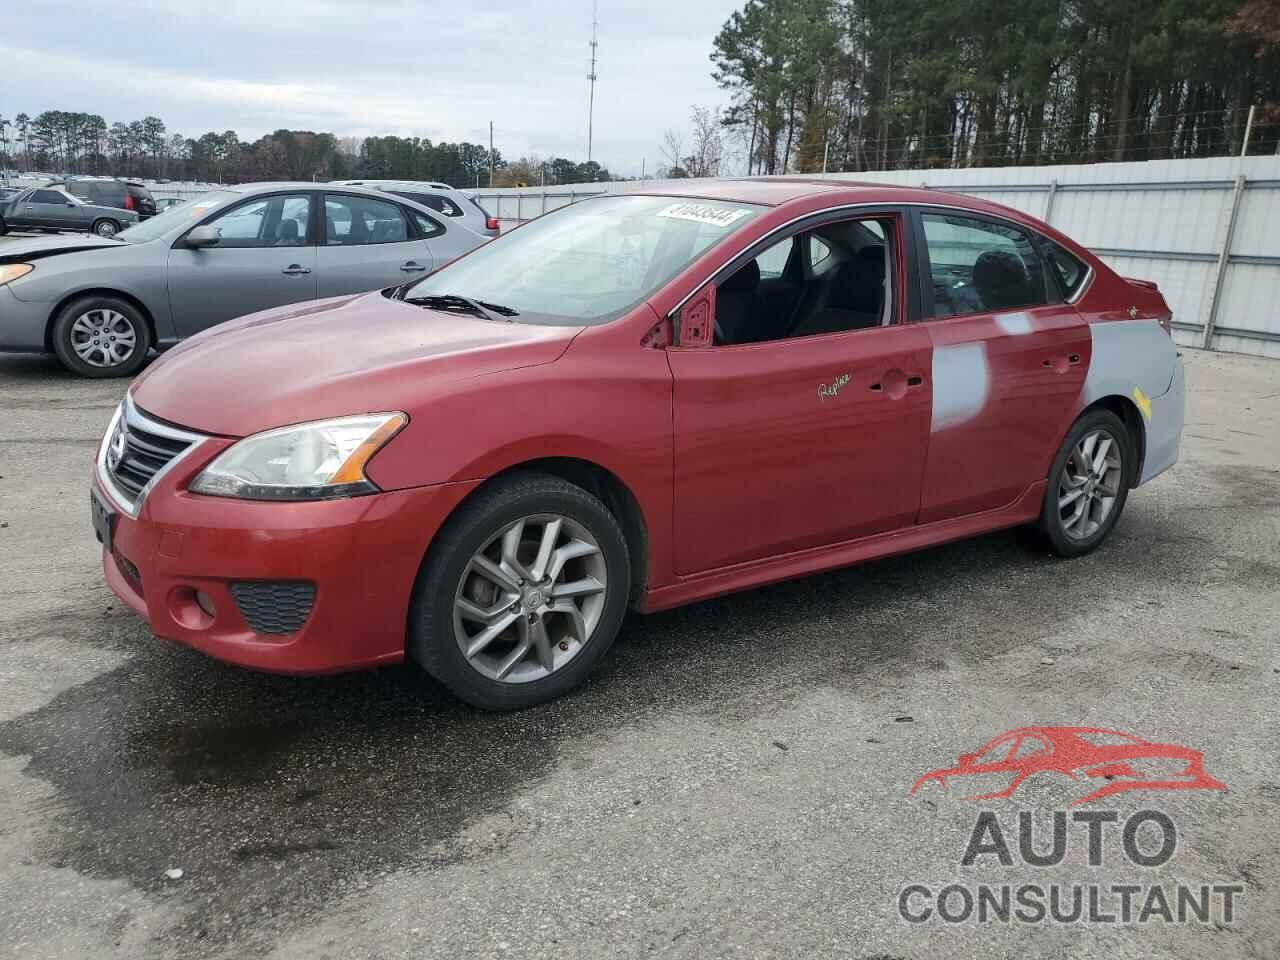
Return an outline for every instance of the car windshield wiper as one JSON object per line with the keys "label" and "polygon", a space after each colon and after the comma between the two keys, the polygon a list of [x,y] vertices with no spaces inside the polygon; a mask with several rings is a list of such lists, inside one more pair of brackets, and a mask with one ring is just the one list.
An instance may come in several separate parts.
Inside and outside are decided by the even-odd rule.
{"label": "car windshield wiper", "polygon": [[477,300],[457,294],[438,294],[406,298],[402,292],[401,297],[405,302],[430,307],[448,309],[461,307],[476,315],[494,322],[503,321],[511,322],[511,318],[519,315],[517,311],[509,307]]}

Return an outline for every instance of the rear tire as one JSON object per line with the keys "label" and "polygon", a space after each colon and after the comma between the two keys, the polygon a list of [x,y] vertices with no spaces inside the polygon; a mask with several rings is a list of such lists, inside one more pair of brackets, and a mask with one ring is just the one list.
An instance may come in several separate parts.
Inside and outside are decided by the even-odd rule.
{"label": "rear tire", "polygon": [[121,226],[119,222],[113,219],[107,218],[103,218],[96,221],[92,224],[91,231],[97,235],[106,238],[114,237],[121,230]]}
{"label": "rear tire", "polygon": [[68,370],[81,376],[92,378],[107,378],[132,376],[145,364],[152,342],[150,328],[145,318],[134,304],[114,297],[89,295],[72,301],[60,311],[53,325],[52,342],[58,358]]}
{"label": "rear tire", "polygon": [[1090,552],[1104,541],[1119,520],[1126,502],[1136,463],[1134,442],[1122,420],[1109,410],[1095,409],[1082,415],[1067,434],[1050,470],[1038,526],[1052,551],[1061,557],[1078,557]]}
{"label": "rear tire", "polygon": [[4,236],[9,232],[9,228],[3,217],[0,217],[0,236]]}
{"label": "rear tire", "polygon": [[[408,655],[460,699],[483,709],[503,712],[553,700],[582,683],[612,644],[623,620],[630,591],[630,554],[621,526],[601,501],[583,489],[554,476],[530,471],[503,476],[478,491],[446,522],[434,540],[420,569],[411,605]],[[494,637],[480,646],[480,638],[492,629]]]}

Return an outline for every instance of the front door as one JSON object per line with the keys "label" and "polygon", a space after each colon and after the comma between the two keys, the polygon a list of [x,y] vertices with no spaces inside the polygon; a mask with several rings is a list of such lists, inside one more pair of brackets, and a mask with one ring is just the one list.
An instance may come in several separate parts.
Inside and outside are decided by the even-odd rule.
{"label": "front door", "polygon": [[919,515],[920,524],[999,508],[1012,502],[1034,482],[1045,479],[1051,460],[1069,427],[1091,358],[1090,330],[1072,305],[1062,302],[1027,231],[1006,221],[940,212],[920,215],[920,237],[926,253],[933,315],[922,324],[932,339],[934,413]]}
{"label": "front door", "polygon": [[24,202],[20,203],[14,222],[18,224],[48,229],[65,229],[70,227],[75,205],[67,197],[58,191],[49,189],[35,189]]}
{"label": "front door", "polygon": [[[716,342],[707,347],[674,347],[667,351],[674,379],[676,569],[685,575],[863,537],[912,525],[917,509],[930,420],[929,335],[920,325],[904,325],[898,304],[884,304],[885,290],[900,300],[901,252],[897,217],[829,225],[800,237],[789,258],[803,257],[798,303],[778,306],[760,292],[768,271],[753,261],[720,284]],[[862,299],[845,298],[851,287]]]}
{"label": "front door", "polygon": [[194,250],[177,243],[168,256],[168,280],[170,302],[178,337],[185,337],[235,317],[286,304],[315,299],[317,293],[316,248],[309,238],[310,196],[304,193],[275,195],[251,199],[206,222],[220,231],[219,244]]}

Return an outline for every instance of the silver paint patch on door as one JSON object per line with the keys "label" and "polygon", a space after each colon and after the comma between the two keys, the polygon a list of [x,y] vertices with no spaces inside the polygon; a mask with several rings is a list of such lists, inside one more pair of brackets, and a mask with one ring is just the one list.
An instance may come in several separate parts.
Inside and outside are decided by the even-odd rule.
{"label": "silver paint patch on door", "polygon": [[990,377],[984,343],[969,343],[934,348],[932,366],[933,390],[932,432],[966,423],[979,415],[986,403],[990,388]]}
{"label": "silver paint patch on door", "polygon": [[995,322],[1002,332],[1009,335],[1022,335],[1031,333],[1033,329],[1030,316],[1025,313],[1008,313],[995,316]]}

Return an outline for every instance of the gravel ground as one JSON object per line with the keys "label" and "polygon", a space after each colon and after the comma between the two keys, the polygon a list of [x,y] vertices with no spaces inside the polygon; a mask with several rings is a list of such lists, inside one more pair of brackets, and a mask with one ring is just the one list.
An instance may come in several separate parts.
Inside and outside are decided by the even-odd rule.
{"label": "gravel ground", "polygon": [[[558,703],[514,715],[488,716],[459,705],[410,666],[322,680],[252,675],[156,640],[102,585],[85,502],[90,457],[125,383],[76,381],[46,359],[0,358],[0,955],[28,958],[275,957],[283,958],[502,957],[1275,957],[1280,955],[1280,707],[1280,560],[1280,363],[1187,351],[1191,405],[1180,465],[1134,495],[1111,541],[1087,559],[1059,562],[1010,532],[629,621],[591,685]],[[1205,768],[1227,789],[1125,792],[1078,809],[1163,812],[1177,831],[1177,851],[1162,866],[1142,867],[1125,858],[1118,825],[1103,836],[1101,866],[1088,865],[1085,825],[1068,822],[1067,853],[1057,866],[1031,867],[1018,851],[1018,813],[1031,812],[1037,850],[1051,845],[1050,817],[1081,791],[1048,777],[1027,782],[1011,799],[973,802],[964,788],[908,794],[915,778],[1021,725],[1103,726],[1203,751]],[[936,890],[951,883],[1046,887],[1103,884],[1239,886],[1229,923],[1216,899],[1210,921],[1082,922],[904,921],[898,893],[913,883]],[[1013,851],[1009,866],[990,853],[960,864],[981,810],[992,810]],[[1148,852],[1156,845],[1150,824],[1137,837]]]}

